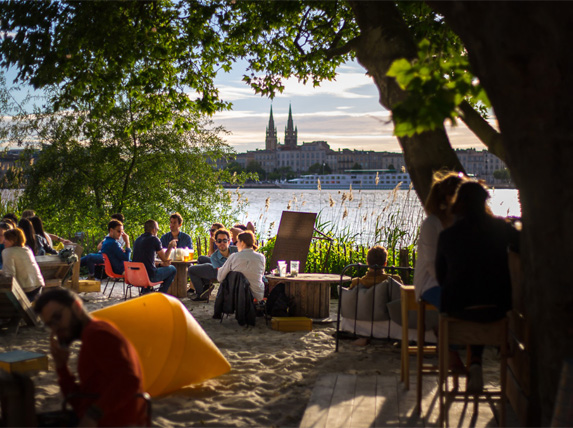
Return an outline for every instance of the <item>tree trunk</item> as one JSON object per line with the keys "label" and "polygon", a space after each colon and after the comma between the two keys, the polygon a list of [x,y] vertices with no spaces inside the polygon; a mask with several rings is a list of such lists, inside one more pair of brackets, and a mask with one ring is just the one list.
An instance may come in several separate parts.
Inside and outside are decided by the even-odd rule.
{"label": "tree trunk", "polygon": [[524,270],[525,301],[531,328],[531,404],[537,407],[538,421],[531,421],[534,425],[548,426],[553,413],[559,376],[564,358],[573,357],[573,288],[567,267],[572,261],[573,223],[573,170],[569,163],[573,158],[573,110],[570,105],[570,97],[573,92],[573,57],[570,52],[573,36],[570,18],[573,14],[573,4],[567,2],[429,2],[432,7],[442,15],[465,44],[473,67],[491,101],[499,122],[509,169],[519,189],[522,206],[523,226],[521,253]]}
{"label": "tree trunk", "polygon": [[[403,90],[399,88],[394,79],[385,76],[393,61],[399,58],[412,59],[416,57],[417,47],[395,4],[390,2],[349,1],[361,31],[360,39],[355,48],[358,62],[367,69],[368,73],[373,79],[380,93],[380,104],[389,110],[398,102],[404,98],[405,94]],[[431,186],[433,173],[442,168],[460,171],[464,170],[449,142],[446,132],[444,129],[419,134],[408,138],[398,138],[404,154],[405,162],[418,196],[423,203],[426,199]]]}

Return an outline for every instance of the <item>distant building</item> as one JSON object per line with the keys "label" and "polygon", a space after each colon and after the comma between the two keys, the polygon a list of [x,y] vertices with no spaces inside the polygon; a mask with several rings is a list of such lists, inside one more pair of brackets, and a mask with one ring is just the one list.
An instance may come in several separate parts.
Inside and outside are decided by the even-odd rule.
{"label": "distant building", "polygon": [[[282,168],[289,168],[294,172],[299,174],[307,172],[311,166],[316,164],[329,167],[333,173],[340,173],[358,167],[365,170],[392,169],[399,171],[406,167],[403,153],[382,152],[346,149],[332,150],[326,141],[304,142],[298,146],[298,129],[294,125],[291,106],[289,106],[289,113],[285,130],[284,145],[279,142],[271,106],[269,121],[266,129],[265,148],[238,154],[235,160],[245,169],[251,162],[257,162],[265,172],[269,173]],[[494,171],[505,169],[505,165],[499,158],[485,150],[478,151],[474,149],[457,149],[456,153],[467,173],[484,180],[491,185],[508,184],[500,180],[496,180],[493,175]],[[220,167],[224,167],[224,163],[217,162]]]}

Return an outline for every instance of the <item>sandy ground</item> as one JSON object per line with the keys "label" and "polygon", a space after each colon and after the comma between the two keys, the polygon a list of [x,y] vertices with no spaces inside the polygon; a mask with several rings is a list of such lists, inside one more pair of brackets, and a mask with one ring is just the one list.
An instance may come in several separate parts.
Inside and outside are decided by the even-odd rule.
{"label": "sandy ground", "polygon": [[[171,394],[153,399],[153,424],[159,426],[298,426],[301,420],[317,377],[326,373],[371,374],[394,374],[400,371],[400,348],[395,341],[372,340],[367,346],[356,346],[351,340],[340,340],[339,353],[335,353],[335,338],[336,322],[313,325],[313,330],[309,332],[277,332],[266,325],[263,318],[258,318],[256,327],[240,327],[233,317],[221,321],[212,319],[213,303],[195,303],[184,297],[182,302],[216,344],[231,364],[232,370],[226,374],[198,385],[190,386]],[[5,332],[0,333],[0,348],[5,351],[20,349],[49,354],[48,333],[42,328],[21,327],[18,335],[10,335]],[[61,405],[61,398],[52,362],[49,370],[33,375],[36,387],[37,411],[58,410]],[[82,294],[86,308],[90,311],[121,302],[121,287],[109,300],[100,293]],[[331,319],[336,320],[337,300],[331,303]],[[70,366],[75,369],[75,358],[79,345],[75,344]]]}

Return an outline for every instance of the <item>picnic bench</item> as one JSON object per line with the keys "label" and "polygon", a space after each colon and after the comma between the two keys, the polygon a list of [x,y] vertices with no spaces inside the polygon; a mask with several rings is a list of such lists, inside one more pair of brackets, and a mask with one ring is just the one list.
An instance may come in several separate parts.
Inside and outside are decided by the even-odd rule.
{"label": "picnic bench", "polygon": [[0,275],[0,319],[7,320],[7,326],[12,332],[17,333],[21,320],[25,321],[28,326],[39,326],[39,317],[33,310],[27,297],[15,278],[8,276]]}

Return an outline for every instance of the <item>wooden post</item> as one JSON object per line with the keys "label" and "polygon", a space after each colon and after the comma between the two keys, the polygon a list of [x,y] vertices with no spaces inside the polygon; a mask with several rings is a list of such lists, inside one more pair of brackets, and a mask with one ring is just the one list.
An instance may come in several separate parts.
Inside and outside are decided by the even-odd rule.
{"label": "wooden post", "polygon": [[[399,253],[399,266],[402,267],[409,267],[409,252],[408,248],[400,248]],[[410,272],[406,271],[402,271],[404,272],[399,275],[402,277],[404,284],[411,284]]]}

